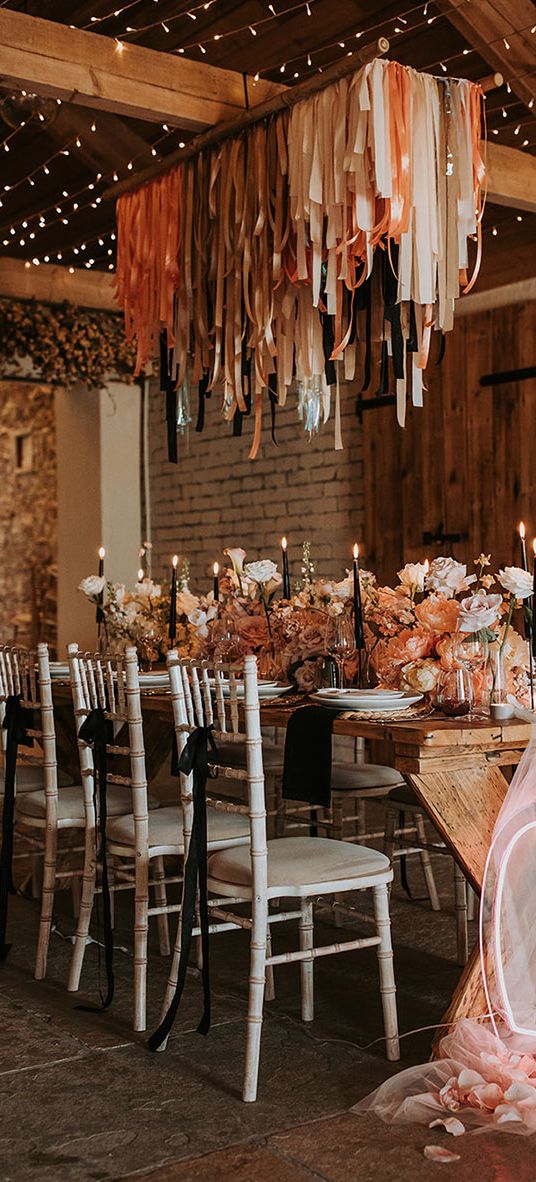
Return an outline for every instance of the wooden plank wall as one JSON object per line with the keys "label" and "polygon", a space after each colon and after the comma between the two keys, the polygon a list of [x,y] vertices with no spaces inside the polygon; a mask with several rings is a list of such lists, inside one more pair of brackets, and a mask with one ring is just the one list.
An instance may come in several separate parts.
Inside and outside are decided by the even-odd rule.
{"label": "wooden plank wall", "polygon": [[[530,545],[536,533],[536,379],[481,389],[479,382],[482,375],[536,364],[535,301],[460,317],[449,335],[442,365],[429,365],[424,410],[410,409],[405,431],[397,426],[392,405],[363,415],[365,516],[364,557],[381,581],[391,581],[402,563],[447,552],[471,564],[481,550],[491,554],[494,568],[519,560],[516,535],[518,521],[525,519]],[[446,534],[461,534],[461,541],[450,546],[423,545],[423,531],[435,532],[440,522]]]}

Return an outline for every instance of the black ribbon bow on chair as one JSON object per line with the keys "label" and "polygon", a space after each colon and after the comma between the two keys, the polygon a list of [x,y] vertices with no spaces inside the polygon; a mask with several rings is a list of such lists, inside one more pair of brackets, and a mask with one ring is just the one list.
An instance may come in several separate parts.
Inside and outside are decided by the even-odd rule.
{"label": "black ribbon bow on chair", "polygon": [[13,882],[12,871],[15,790],[17,757],[19,744],[33,745],[33,738],[28,738],[28,731],[33,725],[33,709],[22,706],[21,695],[11,695],[6,698],[3,726],[7,733],[6,740],[4,775],[4,799],[2,823],[2,845],[0,857],[0,961],[5,960],[11,947],[5,940],[7,924],[9,895],[16,893]]}
{"label": "black ribbon bow on chair", "polygon": [[181,942],[180,956],[176,988],[168,1010],[157,1029],[148,1041],[149,1048],[155,1052],[166,1039],[173,1025],[183,993],[188,965],[195,917],[197,892],[199,885],[199,906],[202,952],[202,977],[204,1001],[204,1011],[196,1032],[206,1035],[210,1029],[211,1015],[209,967],[209,949],[207,883],[207,840],[206,783],[208,776],[208,748],[217,753],[211,726],[196,728],[190,735],[178,761],[178,770],[188,777],[193,771],[193,818],[191,838],[184,873],[184,884],[182,910],[180,922]]}
{"label": "black ribbon bow on chair", "polygon": [[[99,707],[91,710],[79,729],[79,738],[93,747],[94,769],[94,781],[93,796],[95,805],[98,797],[98,805],[100,844],[97,857],[101,864],[105,963],[107,982],[107,993],[105,998],[101,997],[101,1011],[107,1009],[113,1000],[114,992],[113,951],[113,938],[109,881],[106,854],[106,832],[107,810],[106,790],[107,786],[107,744],[109,724],[103,709]],[[94,1012],[93,1007],[80,1006],[76,1008]]]}

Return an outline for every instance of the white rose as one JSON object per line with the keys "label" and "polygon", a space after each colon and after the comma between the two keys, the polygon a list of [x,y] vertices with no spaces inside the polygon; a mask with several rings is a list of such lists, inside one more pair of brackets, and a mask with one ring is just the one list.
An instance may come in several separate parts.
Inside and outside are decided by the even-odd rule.
{"label": "white rose", "polygon": [[246,576],[255,583],[265,585],[278,576],[277,581],[277,586],[281,580],[276,563],[270,560],[264,559],[256,562],[247,564],[244,569]]}
{"label": "white rose", "polygon": [[530,573],[520,568],[511,566],[499,571],[498,580],[503,588],[517,599],[523,600],[531,596],[533,592],[533,579]]}
{"label": "white rose", "polygon": [[327,605],[327,614],[331,617],[335,617],[340,615],[344,612],[345,608],[344,603],[341,601],[334,600]]}
{"label": "white rose", "polygon": [[190,613],[199,607],[199,600],[197,596],[193,595],[190,591],[183,589],[177,593],[177,609],[180,614],[185,615],[189,617]]}
{"label": "white rose", "polygon": [[485,590],[481,589],[476,594],[461,601],[458,625],[460,630],[465,633],[477,632],[481,629],[492,627],[497,621],[502,603],[502,596],[498,594],[488,595]]}
{"label": "white rose", "polygon": [[91,575],[86,577],[79,583],[78,588],[80,590],[89,598],[93,598],[95,596],[100,596],[104,591],[106,584],[106,580],[104,576]]}
{"label": "white rose", "polygon": [[410,591],[423,593],[427,568],[424,563],[408,563],[398,573],[398,577],[402,586]]}
{"label": "white rose", "polygon": [[403,686],[414,691],[424,693],[430,692],[435,689],[440,675],[440,668],[439,663],[430,658],[414,661],[405,665],[402,669],[402,678]]}
{"label": "white rose", "polygon": [[208,636],[207,619],[207,613],[199,608],[195,608],[188,614],[188,619],[195,629],[200,637],[204,639]]}
{"label": "white rose", "polygon": [[126,617],[128,624],[130,625],[134,624],[135,620],[138,613],[138,606],[134,600],[130,600],[126,605],[124,613]]}
{"label": "white rose", "polygon": [[335,599],[342,600],[350,599],[353,592],[353,583],[351,577],[347,575],[347,577],[338,582],[334,582],[332,586],[332,595]]}
{"label": "white rose", "polygon": [[440,594],[451,597],[468,588],[476,579],[476,575],[467,576],[467,568],[465,564],[460,563],[449,557],[438,557],[432,561],[425,583],[426,588]]}
{"label": "white rose", "polygon": [[127,592],[124,584],[116,583],[113,588],[114,595],[115,601],[118,607],[122,606],[125,600]]}

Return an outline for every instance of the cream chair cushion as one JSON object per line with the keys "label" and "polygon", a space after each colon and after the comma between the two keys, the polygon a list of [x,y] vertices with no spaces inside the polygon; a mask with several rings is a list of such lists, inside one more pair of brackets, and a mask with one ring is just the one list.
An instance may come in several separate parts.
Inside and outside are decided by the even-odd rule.
{"label": "cream chair cushion", "polygon": [[332,779],[331,783],[332,791],[358,791],[370,789],[378,790],[378,794],[386,794],[394,787],[404,783],[403,778],[397,770],[387,766],[376,764],[361,764],[337,763],[332,765]]}
{"label": "cream chair cushion", "polygon": [[[380,851],[331,839],[300,837],[290,837],[268,841],[268,889],[277,889],[282,887],[341,881],[390,872],[390,860]],[[212,890],[218,890],[218,883],[225,883],[237,888],[239,893],[251,886],[251,861],[249,848],[224,849],[209,859],[208,873]]]}
{"label": "cream chair cushion", "polygon": [[[242,741],[235,743],[217,740],[217,756],[210,754],[209,758],[214,761],[230,767],[246,767],[246,744]],[[282,770],[284,757],[282,749],[270,743],[263,743],[262,752],[264,769],[268,771]]]}
{"label": "cream chair cushion", "polygon": [[[41,765],[18,764],[16,774],[16,794],[35,791],[43,787],[44,777],[43,769]],[[61,787],[73,784],[73,778],[58,770],[58,783]],[[4,796],[5,769],[2,765],[0,769],[0,796]]]}
{"label": "cream chair cushion", "polygon": [[[208,844],[214,848],[221,848],[230,843],[249,843],[250,830],[248,817],[244,815],[217,811],[209,806],[207,810],[207,830]],[[149,846],[164,846],[179,852],[183,851],[182,810],[176,806],[165,806],[149,816]],[[135,845],[135,835],[134,818],[132,814],[109,821],[107,828],[107,835],[111,843],[132,847]]]}
{"label": "cream chair cushion", "polygon": [[[73,785],[60,789],[58,793],[58,820],[74,819],[84,823],[85,816],[82,785]],[[108,784],[106,796],[108,817],[113,817],[131,812],[132,806],[131,792],[128,786],[123,787],[119,785]],[[45,796],[44,790],[28,793],[24,793],[17,802],[17,817],[22,818],[31,818],[44,819],[46,811]],[[149,797],[148,801],[150,809],[159,809],[159,802],[153,797]]]}

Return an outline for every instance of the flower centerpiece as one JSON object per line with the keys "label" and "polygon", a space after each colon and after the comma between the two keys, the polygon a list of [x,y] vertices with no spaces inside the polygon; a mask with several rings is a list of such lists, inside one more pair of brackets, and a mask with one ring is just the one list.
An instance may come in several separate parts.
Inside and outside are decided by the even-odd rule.
{"label": "flower centerpiece", "polygon": [[[129,643],[137,646],[142,664],[149,665],[164,658],[170,646],[168,631],[170,604],[169,591],[163,591],[161,585],[146,576],[129,589],[122,583],[109,581],[103,576],[90,575],[81,581],[79,588],[92,603],[101,607],[105,630],[107,648],[112,652],[121,653]],[[197,655],[204,637],[208,634],[208,623],[216,608],[192,593],[183,582],[177,590],[177,631],[175,645],[184,656]]]}
{"label": "flower centerpiece", "polygon": [[[399,583],[393,588],[376,586],[375,580],[368,580],[364,589],[363,606],[367,647],[372,668],[379,683],[394,688],[405,688],[434,695],[442,670],[452,669],[463,659],[464,647],[470,640],[486,653],[488,643],[499,646],[504,662],[509,691],[521,701],[528,702],[530,686],[528,645],[512,626],[513,612],[532,592],[532,580],[526,572],[518,568],[507,568],[495,576],[488,572],[491,556],[481,554],[475,561],[476,573],[468,574],[466,565],[448,557],[437,557],[425,570],[425,564],[407,564],[398,574]],[[482,701],[487,689],[485,668],[482,660],[473,670],[475,701]],[[501,585],[497,592],[489,593],[497,582]]]}

